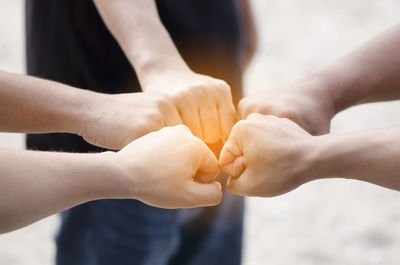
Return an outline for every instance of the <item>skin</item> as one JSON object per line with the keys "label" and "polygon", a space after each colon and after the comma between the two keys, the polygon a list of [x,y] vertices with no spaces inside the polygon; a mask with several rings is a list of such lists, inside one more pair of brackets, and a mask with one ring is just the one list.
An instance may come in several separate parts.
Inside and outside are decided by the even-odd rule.
{"label": "skin", "polygon": [[145,93],[137,93],[110,95],[103,94],[75,88],[54,82],[27,76],[18,75],[0,71],[0,131],[7,132],[36,133],[59,132],[65,132],[77,134],[81,136],[90,143],[101,147],[118,150],[122,148],[137,138],[150,132],[158,130],[165,126],[171,126],[183,123],[175,107],[165,95]]}
{"label": "skin", "polygon": [[396,128],[368,132],[343,135],[337,135],[329,134],[321,136],[313,136],[296,124],[288,119],[268,115],[252,114],[246,120],[238,122],[234,127],[230,136],[222,151],[220,162],[223,171],[231,176],[228,182],[228,189],[237,195],[266,197],[277,196],[288,192],[307,182],[324,178],[341,178],[354,179],[368,182],[392,189],[400,191],[400,179],[398,175],[400,166],[397,162],[400,158],[400,152],[397,147],[400,143],[398,137],[400,129]]}
{"label": "skin", "polygon": [[283,89],[244,98],[239,104],[238,111],[239,116],[244,119],[251,113],[257,113],[276,116],[293,120],[313,135],[319,135],[329,132],[330,120],[337,113],[351,106],[364,103],[400,99],[400,77],[399,73],[400,65],[400,25],[398,25],[381,34],[357,49],[343,57],[316,69],[306,76]]}
{"label": "skin", "polygon": [[[0,131],[45,133],[52,132],[65,132],[79,134],[92,144],[108,148],[119,149],[124,148],[118,152],[109,152],[97,154],[75,154],[47,152],[0,150],[0,200],[0,234],[29,224],[52,214],[88,201],[104,198],[128,198],[137,199],[153,206],[167,208],[185,208],[218,204],[222,195],[220,184],[213,181],[219,172],[218,162],[215,156],[201,140],[193,136],[188,128],[182,125],[167,127],[153,133],[148,133],[166,126],[181,123],[180,118],[174,106],[162,96],[140,93],[117,95],[107,95],[74,88],[57,83],[32,77],[18,75],[0,71]],[[147,135],[127,145],[131,141],[145,134]]]}
{"label": "skin", "polygon": [[[116,153],[110,152],[98,154],[74,154],[5,150],[0,150],[0,186],[9,188],[0,194],[0,233],[21,227],[49,215],[87,201],[103,198],[134,198],[156,207],[173,208],[204,206],[219,204],[222,196],[220,184],[214,180],[219,171],[217,160],[210,150],[184,126],[169,127],[155,133],[151,133],[129,144],[132,140],[163,127],[184,123],[188,125],[195,134],[209,143],[214,143],[221,139],[226,139],[235,120],[235,113],[230,88],[224,81],[195,73],[187,67],[160,21],[154,1],[95,1],[101,14],[133,64],[145,93],[106,95],[78,89],[57,83],[0,71],[0,131],[37,133],[58,132],[76,133],[92,144],[111,149],[123,149]],[[245,66],[249,63],[254,54],[256,37],[251,15],[246,13],[245,25],[249,30],[249,41],[246,45]],[[248,1],[242,0],[246,12],[250,12]],[[154,172],[154,168],[163,168],[163,172]],[[35,176],[35,184],[28,176]]]}
{"label": "skin", "polygon": [[189,127],[194,135],[211,144],[227,138],[235,121],[235,112],[230,87],[224,81],[193,72],[182,59],[171,38],[159,18],[155,2],[147,0],[117,0],[113,1],[101,0],[94,0],[96,5],[105,23],[117,40],[136,71],[139,81],[144,92],[153,92],[167,94],[171,99],[182,119],[183,123]]}
{"label": "skin", "polygon": [[[327,133],[331,119],[336,113],[353,105],[370,102],[400,99],[400,74],[400,26],[396,26],[375,38],[356,50],[332,63],[317,69],[307,76],[283,90],[246,98],[242,100],[239,106],[239,115],[247,119],[236,124],[221,153],[220,164],[223,170],[231,176],[228,186],[231,191],[239,195],[268,197],[283,194],[309,181],[321,178],[331,178],[335,177],[357,179],[400,191],[400,179],[397,175],[400,155],[397,146],[400,129],[396,128],[358,134],[340,135],[327,134],[320,136],[311,136]],[[284,117],[280,119],[271,115]]]}
{"label": "skin", "polygon": [[192,135],[187,127],[179,125],[174,127],[166,127],[157,132],[153,132],[133,142],[118,152],[109,152],[94,154],[76,154],[49,152],[5,150],[0,150],[0,187],[4,187],[0,193],[0,233],[7,232],[29,224],[55,213],[92,200],[107,198],[137,199],[149,205],[165,208],[186,208],[215,205],[219,203],[222,197],[221,185],[214,181],[219,172],[218,162],[214,155],[202,141]]}

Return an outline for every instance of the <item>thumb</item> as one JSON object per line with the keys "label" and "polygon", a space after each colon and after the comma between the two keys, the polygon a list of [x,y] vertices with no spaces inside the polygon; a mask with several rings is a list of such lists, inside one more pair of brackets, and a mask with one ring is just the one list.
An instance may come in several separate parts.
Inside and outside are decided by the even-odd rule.
{"label": "thumb", "polygon": [[237,178],[242,174],[246,167],[245,158],[239,146],[236,142],[236,137],[231,135],[227,142],[222,149],[219,161],[219,165],[224,172],[230,176]]}
{"label": "thumb", "polygon": [[222,199],[222,190],[220,182],[205,183],[207,184],[200,183],[193,181],[187,183],[187,188],[190,194],[191,198],[188,200],[196,205],[191,205],[194,207],[208,206],[212,206],[216,205],[220,203]]}

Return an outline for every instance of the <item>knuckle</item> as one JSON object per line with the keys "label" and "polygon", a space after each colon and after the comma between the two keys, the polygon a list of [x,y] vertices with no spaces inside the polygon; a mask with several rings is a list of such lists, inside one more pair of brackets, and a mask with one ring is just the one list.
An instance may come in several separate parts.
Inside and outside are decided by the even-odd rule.
{"label": "knuckle", "polygon": [[275,121],[281,119],[277,117],[278,116],[272,115],[261,115],[261,117],[262,119],[270,122]]}
{"label": "knuckle", "polygon": [[164,109],[168,107],[169,106],[169,102],[166,97],[159,95],[161,96],[157,96],[155,100],[155,103],[159,109]]}
{"label": "knuckle", "polygon": [[149,123],[158,124],[163,124],[163,118],[161,113],[157,111],[151,111],[146,114],[146,120],[148,120],[151,122]]}
{"label": "knuckle", "polygon": [[265,115],[258,113],[251,113],[248,117],[247,119],[250,120],[257,120],[265,118],[268,118],[272,115]]}
{"label": "knuckle", "polygon": [[207,97],[209,88],[207,85],[197,85],[193,87],[193,93],[197,99],[198,98],[203,99]]}
{"label": "knuckle", "polygon": [[175,105],[177,105],[186,104],[191,98],[192,91],[190,90],[182,90],[170,96]]}
{"label": "knuckle", "polygon": [[192,142],[194,147],[195,147],[199,150],[203,150],[205,146],[203,145],[205,145],[203,141],[197,137],[192,137]]}
{"label": "knuckle", "polygon": [[190,136],[190,131],[188,127],[184,125],[180,124],[181,125],[177,125],[173,127],[172,128],[176,131],[180,133],[186,135],[184,134],[189,134]]}
{"label": "knuckle", "polygon": [[264,114],[264,115],[272,113],[271,107],[267,104],[258,102],[252,98],[244,98],[239,102],[238,109],[243,112],[250,113],[257,113]]}
{"label": "knuckle", "polygon": [[140,137],[154,130],[156,126],[152,126],[147,123],[138,121],[136,124],[137,128],[136,127],[135,134],[138,136],[136,137]]}
{"label": "knuckle", "polygon": [[224,83],[217,84],[216,89],[217,93],[223,96],[226,96],[231,97],[231,91],[230,86],[226,83],[224,82],[226,81],[220,81]]}
{"label": "knuckle", "polygon": [[250,99],[248,97],[244,97],[246,98],[241,99],[238,104],[238,109],[243,110],[243,109],[248,107],[252,104],[250,104]]}
{"label": "knuckle", "polygon": [[219,79],[215,80],[214,81],[217,87],[221,88],[219,89],[229,90],[230,88],[230,87],[226,81]]}
{"label": "knuckle", "polygon": [[295,119],[297,118],[297,115],[296,111],[295,111],[291,109],[285,108],[287,109],[283,109],[277,112],[277,116],[282,118]]}
{"label": "knuckle", "polygon": [[255,112],[266,115],[270,114],[274,114],[274,108],[266,104],[259,105],[255,104],[252,104],[252,108],[254,109],[254,113]]}
{"label": "knuckle", "polygon": [[239,121],[233,126],[232,131],[233,132],[235,132],[242,133],[246,131],[249,124],[249,121],[245,120],[241,120]]}

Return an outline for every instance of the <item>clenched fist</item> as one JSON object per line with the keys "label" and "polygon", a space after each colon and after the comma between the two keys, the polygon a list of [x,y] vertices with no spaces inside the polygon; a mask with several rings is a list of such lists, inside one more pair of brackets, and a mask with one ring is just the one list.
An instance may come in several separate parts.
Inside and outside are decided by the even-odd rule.
{"label": "clenched fist", "polygon": [[215,143],[222,139],[227,139],[231,129],[235,122],[236,115],[230,88],[224,81],[207,76],[195,73],[189,70],[178,71],[171,74],[154,76],[149,83],[144,85],[143,90],[149,92],[165,93],[170,97],[180,116],[184,125],[188,126],[194,135],[202,139],[207,143]]}
{"label": "clenched fist", "polygon": [[165,208],[186,208],[215,205],[219,203],[222,197],[221,185],[215,179],[219,172],[218,162],[215,156],[201,140],[193,136],[188,128],[182,125],[171,127],[166,127],[156,132],[151,133],[136,140],[117,153],[112,153],[114,156],[114,162],[124,173],[127,185],[126,186],[131,188],[126,197],[138,199],[149,205]]}
{"label": "clenched fist", "polygon": [[159,130],[165,126],[171,126],[183,123],[174,105],[167,96],[154,93],[133,93],[110,95],[95,93],[90,93],[91,97],[87,97],[87,102],[83,111],[79,119],[77,133],[90,143],[105,148],[119,150],[134,140],[150,132]]}
{"label": "clenched fist", "polygon": [[312,150],[312,140],[314,137],[290,120],[273,116],[266,116],[259,114],[251,114],[247,119],[239,122],[233,127],[232,132],[227,142],[221,152],[220,161],[220,165],[223,171],[229,175],[228,186],[229,190],[238,195],[267,197],[280,195],[289,191],[308,181],[309,177],[307,157],[308,151]]}
{"label": "clenched fist", "polygon": [[313,135],[321,135],[329,132],[330,128],[330,119],[336,114],[335,109],[335,103],[328,89],[324,89],[323,84],[314,80],[302,80],[280,90],[267,92],[257,95],[249,96],[242,99],[239,104],[238,113],[241,119],[245,119],[250,113],[258,113],[266,115],[273,115],[282,118],[287,118],[295,122],[307,131]]}

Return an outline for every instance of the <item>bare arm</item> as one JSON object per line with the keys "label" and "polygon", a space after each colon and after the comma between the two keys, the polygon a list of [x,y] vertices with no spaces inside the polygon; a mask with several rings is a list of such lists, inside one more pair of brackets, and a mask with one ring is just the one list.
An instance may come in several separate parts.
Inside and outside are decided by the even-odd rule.
{"label": "bare arm", "polygon": [[222,138],[227,138],[231,128],[235,121],[235,111],[229,86],[223,81],[192,72],[181,57],[168,33],[162,24],[158,15],[155,0],[94,0],[96,5],[107,26],[116,38],[135,69],[144,92],[154,91],[168,94],[171,98],[181,116],[183,123],[189,127],[195,135],[210,143],[216,142]]}
{"label": "bare arm", "polygon": [[87,110],[90,100],[96,96],[96,94],[88,91],[76,89],[62,84],[31,77],[9,73],[0,70],[0,131],[9,132],[30,132],[34,133],[53,132],[66,132],[77,133],[82,125],[80,123],[82,116]]}
{"label": "bare arm", "polygon": [[400,99],[400,24],[391,29],[381,34],[349,54],[337,60],[332,63],[315,70],[311,75],[311,78],[318,78],[325,84],[325,88],[331,94],[334,101],[336,112],[357,104],[370,102]]}
{"label": "bare arm", "polygon": [[56,132],[65,132],[78,134],[92,144],[111,149],[120,149],[135,139],[165,126],[181,124],[181,119],[176,109],[166,96],[155,94],[134,93],[126,94],[108,95],[75,88],[55,82],[37,78],[0,71],[0,131],[11,132],[41,133]]}
{"label": "bare arm", "polygon": [[329,135],[319,136],[313,139],[312,155],[308,158],[312,161],[310,171],[315,173],[309,175],[312,179],[325,178],[346,178],[364,181],[372,183],[388,188],[400,191],[400,142],[399,138],[400,132],[400,128],[389,128],[369,132],[355,133],[344,135]]}
{"label": "bare arm", "polygon": [[102,0],[94,0],[96,5],[107,26],[112,32],[120,44],[126,55],[134,67],[141,83],[144,89],[146,89],[146,84],[151,82],[151,78],[165,71],[187,71],[188,69],[186,64],[180,55],[168,33],[162,24],[158,15],[156,4],[154,0],[118,0],[114,1]]}
{"label": "bare arm", "polygon": [[[5,150],[0,150],[0,233],[10,231],[29,224],[50,215],[88,201],[103,198],[121,197],[127,189],[119,176],[115,172],[113,167],[103,154],[77,154]],[[113,180],[109,176],[114,176]]]}
{"label": "bare arm", "polygon": [[88,201],[104,198],[128,198],[137,199],[154,206],[165,208],[186,208],[219,204],[222,196],[221,186],[214,180],[219,172],[218,163],[214,155],[202,141],[192,135],[187,127],[181,126],[165,128],[157,132],[151,133],[134,141],[119,152],[110,152],[95,154],[76,154],[24,151],[0,150],[0,234],[29,224],[52,214]]}
{"label": "bare arm", "polygon": [[239,112],[243,118],[252,113],[268,114],[291,119],[300,125],[310,133],[316,135],[329,132],[331,118],[338,112],[356,104],[378,101],[394,100],[400,98],[400,24],[373,39],[349,54],[315,70],[303,78],[284,88],[279,90],[245,98],[239,103]]}
{"label": "bare arm", "polygon": [[253,114],[246,120],[240,122],[233,127],[231,136],[222,151],[220,162],[222,169],[231,176],[228,186],[231,191],[239,195],[268,197],[275,196],[288,192],[309,181],[325,178],[343,178],[354,179],[368,182],[392,189],[400,191],[400,162],[400,142],[399,138],[400,128],[394,128],[368,132],[343,135],[335,135],[329,134],[321,136],[312,136],[292,121],[271,116]]}

